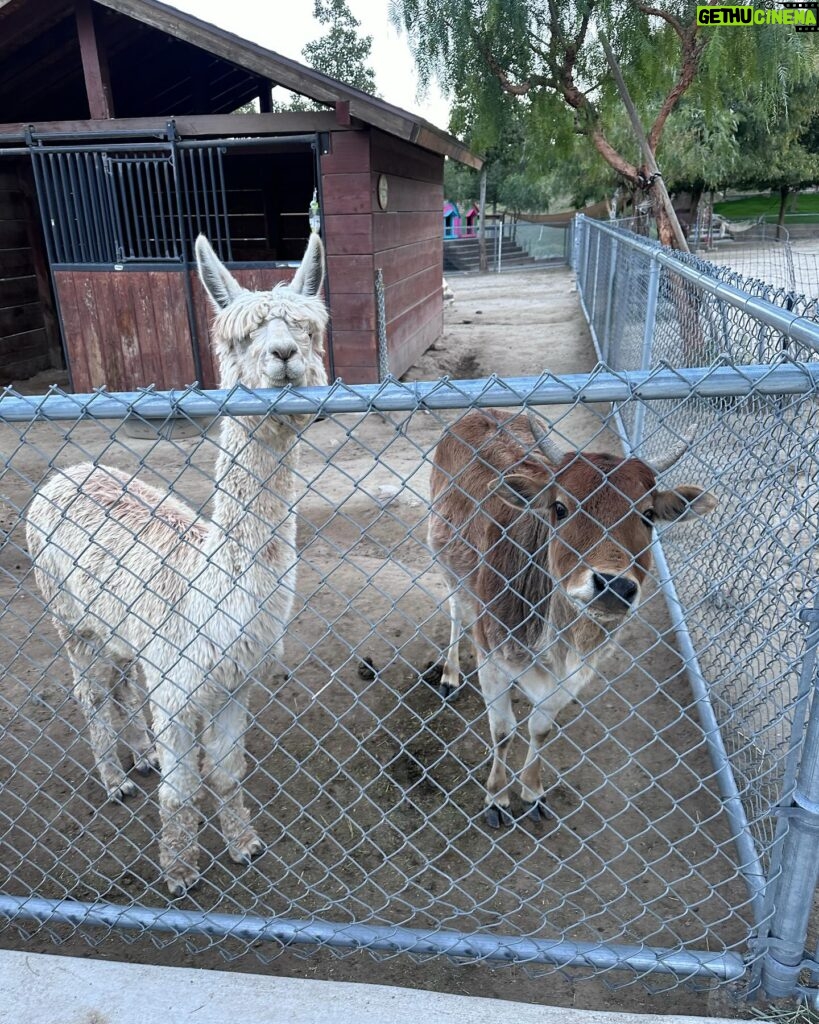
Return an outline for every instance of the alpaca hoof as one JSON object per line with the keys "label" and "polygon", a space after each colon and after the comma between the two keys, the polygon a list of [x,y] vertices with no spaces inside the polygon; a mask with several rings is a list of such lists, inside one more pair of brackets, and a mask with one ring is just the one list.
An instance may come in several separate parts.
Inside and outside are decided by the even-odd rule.
{"label": "alpaca hoof", "polygon": [[120,782],[109,787],[108,792],[109,799],[115,802],[123,802],[130,797],[136,796],[138,792],[138,788],[134,782],[124,777]]}
{"label": "alpaca hoof", "polygon": [[188,893],[193,891],[198,887],[200,880],[198,873],[194,872],[190,872],[182,874],[178,877],[166,877],[166,884],[169,894],[174,899],[183,897]]}
{"label": "alpaca hoof", "polygon": [[448,702],[454,701],[460,694],[461,687],[452,685],[442,681],[439,687],[439,694],[443,701]]}
{"label": "alpaca hoof", "polygon": [[135,757],[134,764],[135,770],[142,776],[148,776],[155,772],[160,772],[160,766],[158,756],[152,751],[140,757]]}
{"label": "alpaca hoof", "polygon": [[265,845],[259,837],[254,834],[246,839],[241,843],[229,846],[228,851],[230,857],[233,862],[245,865],[249,865],[253,859],[265,851]]}
{"label": "alpaca hoof", "polygon": [[542,821],[546,821],[555,818],[546,803],[543,796],[534,801],[524,801],[523,805],[525,816],[534,823],[538,824]]}
{"label": "alpaca hoof", "polygon": [[508,808],[495,804],[491,804],[485,808],[484,815],[484,819],[487,825],[493,829],[498,829],[502,823],[505,826],[510,826],[515,822]]}

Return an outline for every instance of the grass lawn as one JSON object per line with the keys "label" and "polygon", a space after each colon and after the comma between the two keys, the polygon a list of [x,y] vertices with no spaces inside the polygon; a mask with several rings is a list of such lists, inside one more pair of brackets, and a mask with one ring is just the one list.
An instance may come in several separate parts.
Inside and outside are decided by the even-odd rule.
{"label": "grass lawn", "polygon": [[[778,195],[764,194],[715,203],[714,212],[733,220],[754,220],[763,215],[769,220],[778,218],[780,200]],[[808,216],[799,216],[800,222],[819,222],[819,193],[803,193],[795,197],[789,196],[786,214],[795,213]],[[796,198],[796,211],[792,209]]]}

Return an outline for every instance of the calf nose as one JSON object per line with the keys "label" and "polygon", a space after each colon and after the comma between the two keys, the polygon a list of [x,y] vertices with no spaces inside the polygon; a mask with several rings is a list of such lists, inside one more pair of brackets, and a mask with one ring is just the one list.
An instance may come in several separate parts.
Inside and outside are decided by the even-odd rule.
{"label": "calf nose", "polygon": [[604,597],[615,598],[627,605],[631,604],[638,591],[638,584],[628,577],[594,573],[593,582],[597,597]]}

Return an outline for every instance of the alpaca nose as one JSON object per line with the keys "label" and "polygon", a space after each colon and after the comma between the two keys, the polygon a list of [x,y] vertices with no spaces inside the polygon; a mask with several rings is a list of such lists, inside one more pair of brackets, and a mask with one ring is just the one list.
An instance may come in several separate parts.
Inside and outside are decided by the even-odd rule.
{"label": "alpaca nose", "polygon": [[294,341],[287,341],[277,343],[271,347],[271,354],[285,363],[298,353],[298,347]]}

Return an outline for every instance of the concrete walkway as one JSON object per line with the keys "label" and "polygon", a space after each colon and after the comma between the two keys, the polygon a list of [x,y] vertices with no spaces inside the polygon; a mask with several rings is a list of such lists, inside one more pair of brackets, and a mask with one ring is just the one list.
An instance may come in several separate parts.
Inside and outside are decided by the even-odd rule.
{"label": "concrete walkway", "polygon": [[183,968],[149,966],[21,952],[0,951],[0,1024],[230,1024],[239,1020],[243,1024],[363,1024],[368,1021],[389,1024],[462,1024],[478,1020],[482,1024],[699,1024],[714,1024],[717,1018],[665,1015],[642,1015],[546,1007],[541,1005],[435,993],[394,987],[282,978],[252,974]]}

